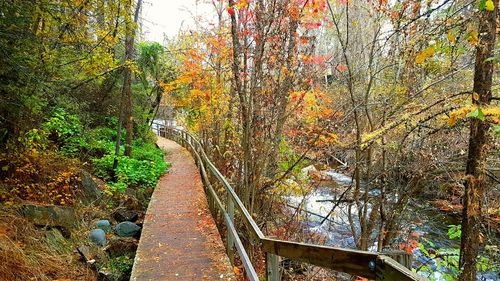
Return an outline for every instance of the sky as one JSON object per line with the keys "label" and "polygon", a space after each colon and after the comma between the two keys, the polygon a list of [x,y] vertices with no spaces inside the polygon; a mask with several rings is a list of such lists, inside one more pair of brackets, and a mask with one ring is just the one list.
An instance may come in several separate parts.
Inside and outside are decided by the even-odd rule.
{"label": "sky", "polygon": [[148,41],[156,41],[163,44],[164,39],[164,35],[171,39],[173,37],[178,33],[180,29],[187,30],[194,27],[195,23],[194,18],[195,16],[215,14],[211,5],[204,2],[208,2],[209,1],[203,0],[144,0],[143,5],[141,18],[143,24],[142,28],[143,38]]}

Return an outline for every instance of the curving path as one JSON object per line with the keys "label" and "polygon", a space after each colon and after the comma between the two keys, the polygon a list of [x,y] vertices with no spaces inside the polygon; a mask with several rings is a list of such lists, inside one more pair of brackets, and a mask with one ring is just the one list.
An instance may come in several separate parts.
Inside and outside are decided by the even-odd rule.
{"label": "curving path", "polygon": [[153,194],[147,210],[141,237],[135,259],[131,279],[139,281],[162,280],[235,280],[229,261],[225,253],[225,249],[208,208],[199,172],[189,152],[173,141],[158,137],[157,144],[167,152],[166,160],[172,164],[168,173],[162,176]]}

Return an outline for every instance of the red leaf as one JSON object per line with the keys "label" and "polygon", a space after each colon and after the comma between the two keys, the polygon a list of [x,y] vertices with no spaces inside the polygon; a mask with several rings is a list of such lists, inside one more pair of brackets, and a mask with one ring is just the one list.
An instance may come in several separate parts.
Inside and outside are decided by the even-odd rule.
{"label": "red leaf", "polygon": [[229,7],[226,8],[228,9],[226,9],[229,14],[231,15],[235,15],[235,13],[234,9],[233,9]]}
{"label": "red leaf", "polygon": [[342,64],[338,64],[337,66],[337,70],[340,72],[343,72],[347,70],[347,67],[346,66]]}

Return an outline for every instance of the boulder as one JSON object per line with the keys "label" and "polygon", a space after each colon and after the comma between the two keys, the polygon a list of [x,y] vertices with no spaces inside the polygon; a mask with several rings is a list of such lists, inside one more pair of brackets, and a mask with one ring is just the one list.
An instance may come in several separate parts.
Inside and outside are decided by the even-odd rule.
{"label": "boulder", "polygon": [[72,250],[68,247],[68,243],[66,240],[64,236],[59,229],[55,228],[51,228],[45,232],[45,240],[47,245],[58,253],[64,255],[62,254],[67,254]]}
{"label": "boulder", "polygon": [[94,229],[90,232],[89,237],[90,241],[91,241],[96,244],[102,246],[106,245],[106,236],[105,232],[101,229]]}
{"label": "boulder", "polygon": [[91,265],[95,263],[96,261],[92,256],[90,247],[86,246],[81,246],[77,248],[78,253],[80,254],[82,258],[86,263]]}
{"label": "boulder", "polygon": [[138,242],[136,239],[129,237],[119,237],[121,238],[117,238],[111,239],[108,243],[108,245],[104,250],[109,253],[110,257],[114,257],[126,255],[130,256],[134,254],[135,254],[136,251],[138,246]]}
{"label": "boulder", "polygon": [[83,171],[81,175],[81,179],[80,190],[79,194],[83,202],[88,203],[90,203],[99,199],[101,195],[101,192],[96,183],[89,172]]}
{"label": "boulder", "polygon": [[74,210],[72,207],[64,206],[42,205],[25,204],[19,207],[19,212],[29,221],[38,226],[60,227],[70,229],[76,226],[78,220]]}
{"label": "boulder", "polygon": [[138,236],[140,233],[141,227],[140,227],[134,223],[127,221],[126,221],[119,223],[115,228],[115,232],[118,236],[123,237],[131,237]]}
{"label": "boulder", "polygon": [[111,229],[111,225],[109,221],[107,220],[100,220],[96,222],[96,228],[104,230],[106,233],[110,231]]}
{"label": "boulder", "polygon": [[122,222],[126,221],[135,222],[139,217],[139,213],[131,210],[123,209],[117,209],[113,214],[113,218],[118,222]]}

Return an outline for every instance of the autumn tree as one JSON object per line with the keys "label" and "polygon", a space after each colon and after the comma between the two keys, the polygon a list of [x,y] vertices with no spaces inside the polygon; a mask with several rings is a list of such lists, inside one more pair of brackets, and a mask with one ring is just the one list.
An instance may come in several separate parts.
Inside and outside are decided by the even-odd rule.
{"label": "autumn tree", "polygon": [[[317,53],[326,57],[331,68],[326,87],[332,94],[334,112],[346,113],[346,117],[339,120],[336,116],[331,122],[337,122],[336,136],[347,144],[331,147],[347,163],[351,163],[354,180],[352,189],[354,200],[351,217],[352,230],[357,246],[362,249],[367,249],[371,235],[378,228],[379,250],[390,247],[400,228],[398,222],[413,194],[426,189],[423,183],[429,184],[428,179],[443,174],[417,165],[431,161],[434,165],[441,166],[435,159],[445,159],[458,165],[451,167],[441,167],[451,175],[456,175],[460,170],[457,157],[447,149],[463,147],[459,140],[461,135],[453,127],[458,118],[464,118],[466,114],[454,112],[470,93],[467,88],[472,80],[468,72],[472,62],[467,52],[476,44],[476,31],[470,24],[471,14],[467,9],[472,7],[471,3],[462,1],[437,3],[414,1],[404,1],[395,4],[388,1],[373,2],[369,5],[340,1],[336,3],[328,3],[328,13],[324,31],[326,39],[320,39]],[[381,192],[379,196],[369,196],[369,190],[376,186]],[[447,177],[447,181],[459,184],[454,177]],[[464,83],[448,83],[457,78]],[[452,133],[456,138],[441,138]],[[441,121],[449,116],[450,122]],[[399,200],[387,200],[394,196]],[[451,144],[444,148],[443,142]],[[446,17],[439,11],[446,11]],[[363,181],[371,184],[360,185]]]}
{"label": "autumn tree", "polygon": [[[124,30],[121,22],[124,10],[121,1],[111,1],[103,3],[96,1],[66,2],[47,0],[37,2],[17,0],[1,2],[2,17],[0,21],[3,31],[0,36],[2,59],[1,106],[2,147],[10,142],[9,146],[14,147],[19,145],[18,141],[32,129],[36,129],[55,105],[65,105],[71,107],[71,111],[88,112],[103,112],[103,101],[114,98],[108,91],[96,98],[89,98],[89,94],[96,95],[98,91],[93,91],[93,85],[97,88],[104,87],[105,82],[121,68],[121,62],[116,54],[120,36]],[[89,123],[98,119],[88,114]]]}
{"label": "autumn tree", "polygon": [[[123,71],[123,79],[122,98],[120,108],[120,113],[118,127],[117,131],[118,135],[116,144],[115,155],[118,155],[121,141],[121,129],[124,118],[126,122],[126,127],[127,135],[126,133],[125,154],[127,156],[131,156],[132,152],[133,128],[133,117],[132,113],[133,109],[131,83],[132,85],[132,72],[131,65],[133,60],[134,50],[134,42],[136,30],[136,27],[142,2],[142,0],[138,0],[133,17],[126,16],[125,21],[125,51],[124,62],[126,66]],[[126,11],[132,11],[132,0],[125,3],[125,7]],[[117,160],[115,159],[114,169],[116,169],[117,164]]]}
{"label": "autumn tree", "polygon": [[460,258],[460,265],[461,271],[460,280],[476,281],[476,267],[481,237],[481,229],[483,212],[482,208],[485,191],[485,159],[488,154],[488,131],[491,125],[485,119],[481,109],[490,105],[492,98],[492,86],[494,67],[493,57],[496,40],[498,13],[498,1],[480,1],[481,5],[478,17],[478,40],[476,48],[474,79],[472,102],[477,108],[470,114],[473,118],[470,122],[470,129],[468,153],[465,175],[465,191],[463,200],[462,231]]}

